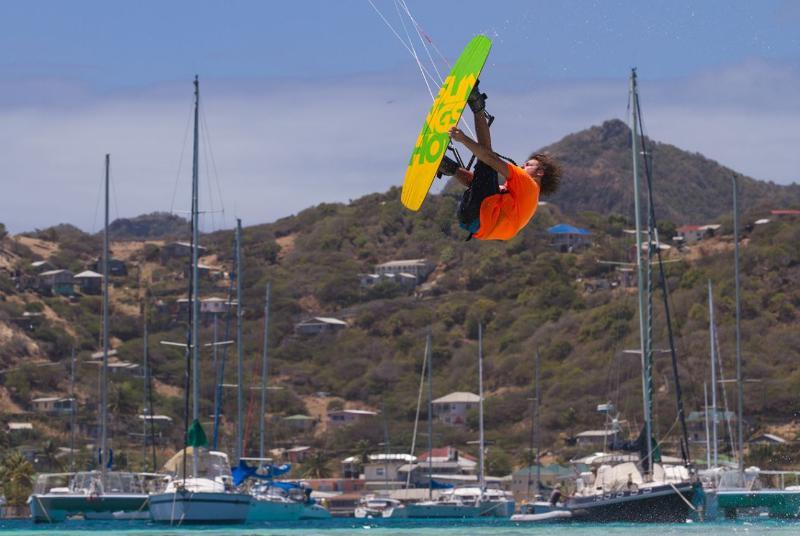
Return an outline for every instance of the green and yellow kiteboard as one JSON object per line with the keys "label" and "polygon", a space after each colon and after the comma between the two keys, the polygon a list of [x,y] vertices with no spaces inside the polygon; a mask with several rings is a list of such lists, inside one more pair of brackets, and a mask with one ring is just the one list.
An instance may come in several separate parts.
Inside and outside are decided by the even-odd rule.
{"label": "green and yellow kiteboard", "polygon": [[430,110],[414,147],[404,180],[401,198],[403,205],[413,211],[419,210],[428,193],[441,161],[450,142],[449,129],[458,124],[468,98],[478,78],[488,56],[492,43],[486,36],[478,35],[471,40],[457,60],[442,86]]}

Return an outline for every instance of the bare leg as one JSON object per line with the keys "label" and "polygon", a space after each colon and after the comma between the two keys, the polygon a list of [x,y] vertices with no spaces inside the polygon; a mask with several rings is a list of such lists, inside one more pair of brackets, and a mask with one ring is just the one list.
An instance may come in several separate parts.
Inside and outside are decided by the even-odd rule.
{"label": "bare leg", "polygon": [[483,111],[474,114],[474,121],[477,139],[477,143],[492,151],[490,131],[487,118],[485,113]]}

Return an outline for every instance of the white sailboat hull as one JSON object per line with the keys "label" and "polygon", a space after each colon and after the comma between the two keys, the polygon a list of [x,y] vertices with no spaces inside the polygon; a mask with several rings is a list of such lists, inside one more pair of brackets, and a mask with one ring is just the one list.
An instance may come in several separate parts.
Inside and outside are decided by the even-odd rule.
{"label": "white sailboat hull", "polygon": [[445,504],[433,502],[410,503],[402,507],[394,508],[384,514],[384,517],[399,518],[469,518],[488,517],[509,518],[514,512],[515,504],[513,500],[493,500],[481,502],[477,504]]}
{"label": "white sailboat hull", "polygon": [[32,520],[37,523],[46,522],[61,522],[73,517],[89,520],[107,520],[120,519],[119,515],[128,514],[133,515],[140,512],[146,513],[147,494],[141,493],[119,494],[99,494],[95,495],[83,494],[46,493],[31,495],[28,503],[30,508]]}
{"label": "white sailboat hull", "polygon": [[227,524],[244,523],[251,509],[252,498],[249,494],[218,492],[193,492],[182,490],[171,492],[150,495],[150,516],[153,521],[174,524],[197,523],[206,524],[226,523]]}
{"label": "white sailboat hull", "polygon": [[322,506],[315,504],[307,504],[290,501],[279,501],[267,500],[255,498],[252,503],[247,518],[248,522],[292,521],[318,519],[327,519],[331,518],[331,514]]}

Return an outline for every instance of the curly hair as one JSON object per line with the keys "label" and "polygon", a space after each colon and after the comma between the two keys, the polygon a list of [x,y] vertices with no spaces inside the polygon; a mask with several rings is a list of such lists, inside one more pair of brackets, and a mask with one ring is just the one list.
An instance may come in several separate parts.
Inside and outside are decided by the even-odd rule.
{"label": "curly hair", "polygon": [[541,177],[540,186],[540,191],[542,195],[552,195],[558,190],[560,183],[560,179],[562,175],[562,167],[558,161],[548,154],[544,153],[537,153],[530,156],[528,160],[533,159],[537,160],[544,171],[544,175]]}

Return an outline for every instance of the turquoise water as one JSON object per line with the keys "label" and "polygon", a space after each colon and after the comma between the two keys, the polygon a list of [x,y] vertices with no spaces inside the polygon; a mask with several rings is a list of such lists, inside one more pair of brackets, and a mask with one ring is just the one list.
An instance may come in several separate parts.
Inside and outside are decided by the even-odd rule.
{"label": "turquoise water", "polygon": [[251,524],[234,527],[210,527],[171,528],[144,522],[73,522],[49,525],[35,525],[28,521],[0,521],[0,532],[4,535],[32,535],[39,536],[61,534],[72,536],[122,533],[126,536],[148,536],[179,535],[195,532],[208,536],[416,536],[527,536],[531,535],[582,536],[631,536],[644,534],[669,535],[725,536],[735,534],[748,536],[800,534],[800,522],[783,522],[771,520],[651,525],[623,524],[590,525],[586,524],[519,524],[508,521],[469,520],[453,521],[430,521],[424,522],[396,520],[381,521],[345,519],[289,524]]}

